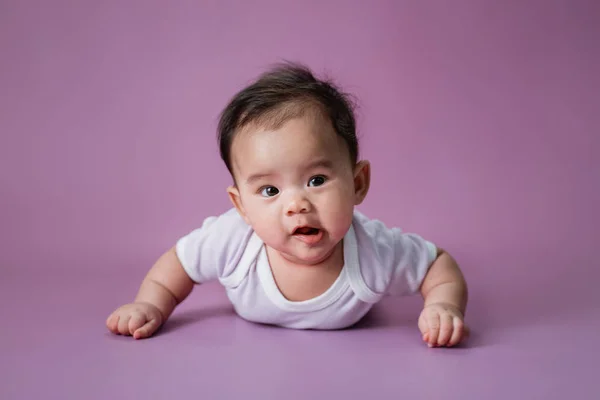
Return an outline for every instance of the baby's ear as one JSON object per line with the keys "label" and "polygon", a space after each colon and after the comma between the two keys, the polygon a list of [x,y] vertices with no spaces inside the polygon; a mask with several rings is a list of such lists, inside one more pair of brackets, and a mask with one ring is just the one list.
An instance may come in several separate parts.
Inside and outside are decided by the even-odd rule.
{"label": "baby's ear", "polygon": [[368,192],[370,185],[370,179],[371,169],[369,161],[363,160],[356,164],[354,171],[354,178],[355,200],[355,205],[361,204],[364,200]]}
{"label": "baby's ear", "polygon": [[245,221],[245,222],[249,224],[249,220],[248,219],[244,208],[243,205],[239,191],[239,189],[235,186],[228,186],[227,191],[228,195],[232,203],[240,215]]}

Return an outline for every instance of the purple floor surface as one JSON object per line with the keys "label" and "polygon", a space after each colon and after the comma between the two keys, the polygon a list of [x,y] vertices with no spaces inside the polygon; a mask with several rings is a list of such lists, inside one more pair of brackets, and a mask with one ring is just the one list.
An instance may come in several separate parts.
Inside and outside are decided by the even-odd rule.
{"label": "purple floor surface", "polygon": [[[591,257],[565,259],[557,254],[541,256],[497,258],[478,274],[470,261],[465,267],[473,290],[467,320],[474,330],[471,339],[464,347],[453,349],[429,349],[421,343],[416,324],[420,298],[386,299],[357,327],[342,331],[321,332],[288,330],[251,324],[235,316],[220,287],[212,284],[197,288],[158,335],[148,340],[139,341],[112,335],[105,329],[104,320],[113,308],[131,297],[139,284],[140,275],[123,276],[114,270],[73,276],[73,272],[44,274],[10,273],[0,281],[1,323],[0,399],[167,399],[180,398],[229,399],[242,398],[271,399],[396,398],[419,399],[597,399],[600,394],[597,383],[599,353],[597,347],[600,313],[595,286],[600,275]],[[542,264],[547,266],[548,274],[525,273],[535,264],[537,272]],[[578,274],[570,272],[573,265],[578,265]]]}

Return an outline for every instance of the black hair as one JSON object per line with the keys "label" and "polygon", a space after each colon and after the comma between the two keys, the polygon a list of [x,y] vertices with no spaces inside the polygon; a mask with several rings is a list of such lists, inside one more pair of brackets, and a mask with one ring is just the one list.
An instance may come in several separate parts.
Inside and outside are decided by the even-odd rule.
{"label": "black hair", "polygon": [[232,176],[233,172],[231,162],[231,147],[234,137],[239,131],[250,123],[265,124],[272,128],[276,129],[288,120],[302,115],[309,109],[316,109],[330,121],[335,131],[347,144],[352,164],[356,164],[358,157],[358,141],[356,133],[356,124],[354,112],[354,105],[349,94],[344,93],[333,83],[329,80],[317,79],[309,68],[301,64],[287,62],[277,65],[263,74],[254,82],[236,94],[221,113],[218,125],[218,138],[220,150],[220,155]]}

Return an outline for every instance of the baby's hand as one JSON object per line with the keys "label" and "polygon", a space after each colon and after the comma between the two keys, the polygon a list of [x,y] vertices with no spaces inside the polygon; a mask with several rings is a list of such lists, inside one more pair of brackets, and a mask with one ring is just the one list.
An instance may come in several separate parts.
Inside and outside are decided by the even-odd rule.
{"label": "baby's hand", "polygon": [[108,329],[115,334],[131,335],[136,339],[146,338],[151,336],[163,324],[163,317],[158,308],[148,303],[131,303],[120,307],[109,316],[106,322]]}
{"label": "baby's hand", "polygon": [[464,318],[462,312],[456,307],[450,304],[442,303],[436,303],[426,306],[423,310],[419,318],[418,325],[424,340],[430,347],[443,346],[451,347],[456,345],[466,338],[469,332],[468,328],[464,323]]}

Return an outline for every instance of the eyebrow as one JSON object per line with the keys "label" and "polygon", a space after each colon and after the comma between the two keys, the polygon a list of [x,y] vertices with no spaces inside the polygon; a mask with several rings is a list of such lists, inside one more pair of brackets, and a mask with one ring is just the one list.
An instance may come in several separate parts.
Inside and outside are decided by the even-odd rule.
{"label": "eyebrow", "polygon": [[317,160],[312,162],[308,164],[307,164],[306,168],[309,169],[323,168],[326,169],[333,169],[333,164],[330,160],[326,159],[319,159]]}
{"label": "eyebrow", "polygon": [[250,185],[255,182],[269,177],[271,177],[275,174],[267,173],[260,173],[258,174],[254,174],[250,176],[246,179],[246,184]]}

